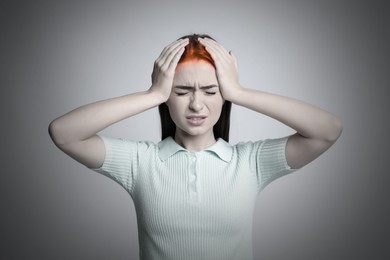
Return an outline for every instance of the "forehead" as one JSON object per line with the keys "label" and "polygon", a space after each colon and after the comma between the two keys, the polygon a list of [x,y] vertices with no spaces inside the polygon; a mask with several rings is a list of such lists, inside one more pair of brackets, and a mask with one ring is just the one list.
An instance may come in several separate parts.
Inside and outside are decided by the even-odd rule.
{"label": "forehead", "polygon": [[175,73],[174,80],[174,84],[181,84],[188,85],[201,84],[199,85],[208,84],[217,84],[217,80],[214,67],[210,63],[203,61],[189,61],[182,63],[178,64]]}

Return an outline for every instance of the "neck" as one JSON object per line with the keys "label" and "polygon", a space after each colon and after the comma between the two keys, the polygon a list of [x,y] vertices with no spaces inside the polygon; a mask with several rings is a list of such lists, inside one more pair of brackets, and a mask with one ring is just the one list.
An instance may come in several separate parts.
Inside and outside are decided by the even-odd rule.
{"label": "neck", "polygon": [[198,136],[193,136],[186,133],[177,129],[175,134],[175,138],[174,138],[176,142],[187,150],[191,152],[194,152],[203,150],[213,145],[216,141],[214,135],[212,131],[210,133]]}

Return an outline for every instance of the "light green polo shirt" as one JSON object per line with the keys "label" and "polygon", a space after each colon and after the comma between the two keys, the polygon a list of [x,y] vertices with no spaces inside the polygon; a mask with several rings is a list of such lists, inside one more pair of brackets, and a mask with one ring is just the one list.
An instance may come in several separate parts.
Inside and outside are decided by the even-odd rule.
{"label": "light green polo shirt", "polygon": [[287,137],[262,141],[240,143],[233,146],[221,139],[207,149],[197,152],[190,152],[179,145],[170,137],[156,144],[152,142],[140,142],[102,137],[106,148],[105,161],[101,168],[94,170],[113,179],[125,188],[132,197],[137,215],[140,260],[253,260],[252,243],[252,225],[256,199],[260,191],[272,181],[293,171],[286,162],[285,151]]}

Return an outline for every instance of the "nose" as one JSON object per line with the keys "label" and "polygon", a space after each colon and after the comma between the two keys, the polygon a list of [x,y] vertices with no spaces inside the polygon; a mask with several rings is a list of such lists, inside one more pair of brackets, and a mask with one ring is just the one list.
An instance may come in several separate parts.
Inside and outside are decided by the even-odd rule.
{"label": "nose", "polygon": [[197,112],[202,110],[204,105],[201,95],[198,94],[200,93],[194,93],[191,97],[189,105],[190,110]]}

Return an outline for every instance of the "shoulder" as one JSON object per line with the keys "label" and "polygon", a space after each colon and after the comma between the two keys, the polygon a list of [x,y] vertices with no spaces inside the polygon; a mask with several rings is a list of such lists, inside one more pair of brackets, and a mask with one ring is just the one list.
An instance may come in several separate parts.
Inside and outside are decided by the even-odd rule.
{"label": "shoulder", "polygon": [[233,146],[234,153],[235,153],[237,158],[249,158],[250,161],[256,161],[259,163],[263,163],[268,161],[272,161],[276,159],[281,160],[285,160],[285,151],[288,137],[283,137],[281,138],[273,138],[254,141],[250,141],[240,142]]}
{"label": "shoulder", "polygon": [[241,141],[234,145],[232,145],[233,150],[237,152],[238,153],[252,152],[257,149],[258,149],[263,146],[263,145],[266,140],[258,140],[256,141]]}
{"label": "shoulder", "polygon": [[236,150],[260,149],[285,148],[288,138],[288,136],[284,137],[278,138],[271,138],[254,141],[243,141],[231,146]]}
{"label": "shoulder", "polygon": [[158,145],[154,142],[150,141],[137,141],[125,138],[115,138],[103,136],[99,136],[103,141],[105,145],[106,149],[110,150],[110,149],[126,151],[131,151],[144,152],[152,150],[156,150]]}

